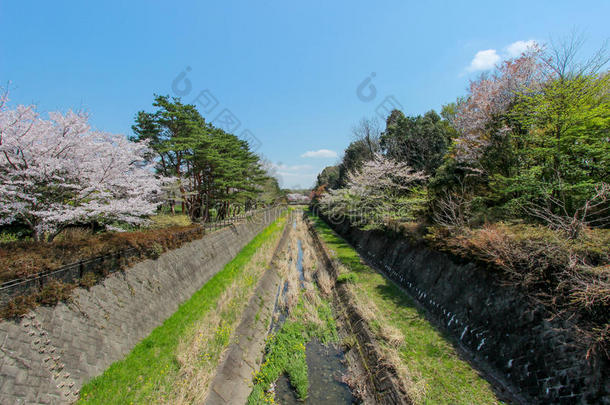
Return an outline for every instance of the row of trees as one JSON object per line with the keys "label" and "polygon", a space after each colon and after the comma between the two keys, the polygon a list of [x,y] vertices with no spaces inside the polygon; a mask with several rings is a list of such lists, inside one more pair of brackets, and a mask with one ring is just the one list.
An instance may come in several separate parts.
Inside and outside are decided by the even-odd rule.
{"label": "row of trees", "polygon": [[194,106],[181,104],[180,100],[157,95],[154,105],[157,109],[154,113],[138,112],[132,138],[91,130],[87,115],[70,111],[64,114],[56,112],[49,114],[49,119],[42,118],[33,106],[8,107],[8,94],[0,97],[0,227],[15,226],[29,229],[35,240],[51,240],[66,227],[77,224],[92,224],[111,229],[123,226],[141,224],[163,204],[169,203],[173,208],[177,201],[192,219],[209,219],[213,210],[220,219],[238,210],[272,202],[279,194],[278,182],[266,175],[262,161],[250,150],[246,142],[207,123]]}
{"label": "row of trees", "polygon": [[399,110],[394,110],[387,118],[384,130],[378,119],[363,119],[352,130],[355,139],[345,150],[342,160],[339,165],[326,167],[318,176],[316,186],[325,186],[330,189],[334,189],[346,186],[350,172],[359,171],[365,162],[374,160],[382,154],[389,159],[406,164],[413,170],[425,172],[427,176],[433,176],[437,169],[441,165],[449,147],[456,135],[456,131],[445,117],[452,114],[451,109],[455,106],[449,105],[444,108],[440,116],[432,109],[422,116],[409,117]]}
{"label": "row of trees", "polygon": [[[219,220],[242,209],[249,209],[272,201],[279,193],[279,187],[276,180],[268,176],[259,157],[250,150],[247,142],[206,122],[194,106],[183,104],[176,98],[170,100],[168,96],[156,96],[153,105],[157,109],[153,112],[140,111],[137,115],[136,124],[132,127],[134,132],[133,141],[147,141],[158,158],[156,167],[159,174],[176,179],[169,191],[169,204],[173,212],[176,203],[193,219],[209,220],[213,210]],[[260,198],[264,194],[265,199]]]}
{"label": "row of trees", "polygon": [[[471,83],[468,94],[443,107],[441,115],[431,111],[421,116],[409,117],[396,110],[388,116],[383,130],[371,120],[364,120],[355,128],[356,140],[349,145],[340,164],[327,168],[318,176],[317,195],[336,216],[340,210],[351,216],[350,211],[341,209],[362,197],[354,195],[357,176],[376,176],[370,170],[371,165],[388,166],[393,164],[420,174],[414,179],[398,175],[400,171],[387,171],[387,177],[393,179],[392,198],[400,204],[390,204],[381,212],[377,210],[367,218],[368,226],[380,226],[385,218],[409,219],[415,216],[450,226],[461,226],[478,222],[517,218],[540,221],[566,232],[567,237],[575,238],[585,226],[607,226],[610,222],[610,131],[610,76],[604,68],[608,59],[602,50],[583,63],[576,56],[582,42],[573,39],[550,50],[534,47],[517,58],[505,61],[490,74],[485,74]],[[372,205],[377,198],[388,194],[387,190],[370,198],[361,207]],[[340,199],[336,191],[321,197],[326,189],[343,189]],[[362,213],[354,220],[362,220]]]}

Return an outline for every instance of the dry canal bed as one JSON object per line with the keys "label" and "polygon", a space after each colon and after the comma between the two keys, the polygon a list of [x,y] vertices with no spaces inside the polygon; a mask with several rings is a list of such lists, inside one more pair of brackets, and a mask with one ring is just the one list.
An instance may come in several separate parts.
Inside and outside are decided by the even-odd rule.
{"label": "dry canal bed", "polygon": [[321,265],[306,226],[299,211],[293,217],[293,223],[288,245],[282,256],[278,268],[283,280],[277,294],[274,313],[264,354],[264,361],[259,371],[254,376],[252,392],[248,398],[248,404],[270,403],[293,404],[301,403],[314,404],[352,404],[355,400],[348,386],[343,380],[347,372],[347,365],[343,355],[340,336],[332,307],[332,297],[328,288],[325,292],[319,285],[321,279],[329,287],[330,278],[325,268]]}

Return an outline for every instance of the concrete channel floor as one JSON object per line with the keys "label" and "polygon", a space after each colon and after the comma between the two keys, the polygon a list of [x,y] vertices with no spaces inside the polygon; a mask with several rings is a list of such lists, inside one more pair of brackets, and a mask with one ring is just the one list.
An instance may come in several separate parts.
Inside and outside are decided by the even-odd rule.
{"label": "concrete channel floor", "polygon": [[[281,278],[275,265],[275,260],[271,260],[271,264],[263,276],[243,313],[242,319],[235,332],[236,342],[231,344],[210,385],[209,393],[205,403],[209,405],[245,404],[252,388],[252,378],[260,366],[271,319],[274,310],[275,300],[281,282]],[[276,250],[275,258],[284,248],[291,225],[287,222],[284,232]]]}

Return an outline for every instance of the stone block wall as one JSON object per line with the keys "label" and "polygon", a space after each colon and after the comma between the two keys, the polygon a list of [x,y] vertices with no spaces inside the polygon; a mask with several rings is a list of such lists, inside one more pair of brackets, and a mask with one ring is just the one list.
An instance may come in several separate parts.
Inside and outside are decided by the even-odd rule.
{"label": "stone block wall", "polygon": [[347,223],[333,225],[336,231],[352,243],[362,255],[408,292],[427,311],[442,330],[449,333],[457,344],[472,356],[472,360],[504,389],[518,402],[549,404],[610,404],[610,366],[606,358],[587,358],[587,350],[578,344],[573,325],[564,320],[552,319],[544,307],[533,302],[515,288],[500,285],[497,275],[472,263],[464,263],[450,256],[420,245],[416,246],[404,239],[396,239],[380,232],[364,231],[352,227]]}
{"label": "stone block wall", "polygon": [[277,208],[251,221],[219,230],[162,255],[157,260],[145,260],[121,272],[114,273],[89,290],[80,288],[75,290],[71,302],[61,303],[54,307],[39,307],[18,321],[0,321],[0,404],[69,403],[77,399],[80,387],[91,378],[101,374],[110,364],[123,358],[136,344],[176,311],[178,307],[220,270],[256,235],[276,218],[282,209]]}

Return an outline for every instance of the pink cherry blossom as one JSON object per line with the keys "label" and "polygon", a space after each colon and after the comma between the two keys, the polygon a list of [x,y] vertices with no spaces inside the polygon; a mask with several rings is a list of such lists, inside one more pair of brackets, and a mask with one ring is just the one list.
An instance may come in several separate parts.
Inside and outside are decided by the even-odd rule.
{"label": "pink cherry blossom", "polygon": [[160,202],[160,192],[164,179],[155,178],[153,164],[146,161],[145,156],[150,152],[145,142],[135,143],[128,140],[122,135],[115,135],[91,130],[86,115],[69,111],[64,114],[57,112],[49,113],[49,119],[41,118],[34,106],[19,106],[14,109],[8,108],[6,95],[0,101],[0,224],[8,224],[18,221],[31,228],[37,240],[46,236],[50,239],[67,225],[95,221],[105,225],[115,221],[133,224],[142,223],[156,208]]}
{"label": "pink cherry blossom", "polygon": [[[472,162],[478,159],[485,147],[489,145],[490,124],[507,112],[509,108],[520,92],[535,90],[543,78],[543,71],[540,57],[541,51],[537,46],[515,59],[508,60],[499,65],[494,73],[488,76],[484,75],[477,80],[470,83],[469,95],[465,101],[459,105],[454,124],[461,135],[456,139],[456,158],[460,161]],[[503,125],[497,131],[501,133],[511,131],[507,126]]]}

